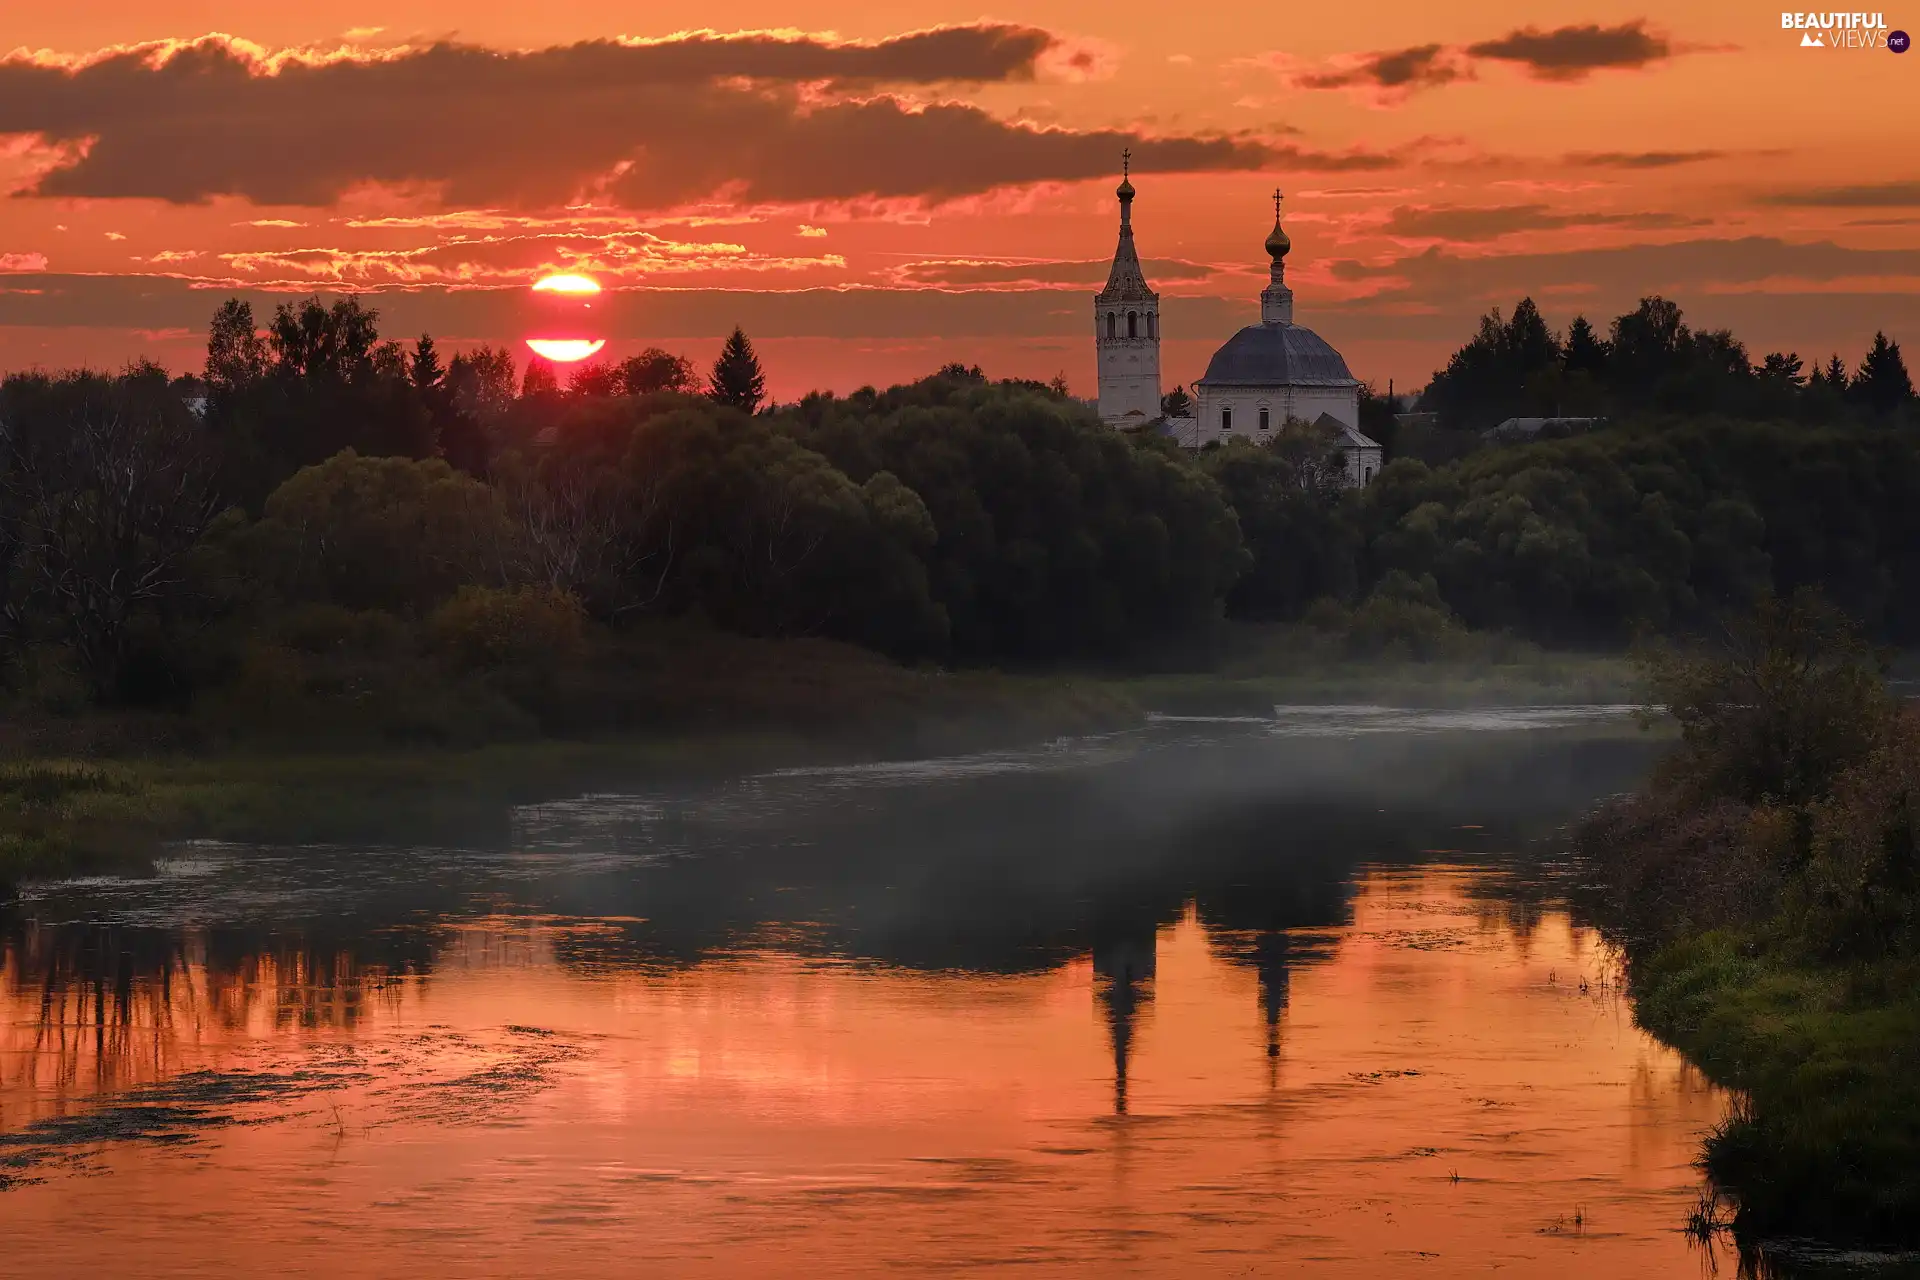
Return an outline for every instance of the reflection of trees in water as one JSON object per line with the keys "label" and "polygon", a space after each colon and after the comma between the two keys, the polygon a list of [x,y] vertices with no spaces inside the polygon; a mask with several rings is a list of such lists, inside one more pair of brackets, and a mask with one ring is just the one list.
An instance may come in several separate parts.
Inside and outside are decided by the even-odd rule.
{"label": "reflection of trees in water", "polygon": [[[768,779],[580,816],[590,850],[662,851],[667,857],[611,859],[582,874],[558,856],[536,879],[496,861],[440,858],[409,877],[385,862],[380,879],[336,919],[195,930],[0,922],[9,1030],[27,1073],[50,1073],[55,1087],[115,1087],[165,1071],[177,1045],[244,1031],[352,1028],[376,999],[397,999],[394,978],[440,968],[547,962],[579,968],[685,968],[746,949],[774,947],[929,971],[1039,973],[1091,952],[1116,1063],[1116,1105],[1125,1108],[1126,1067],[1137,1019],[1152,997],[1153,934],[1193,904],[1217,956],[1256,971],[1270,1050],[1277,1056],[1291,968],[1325,953],[1312,936],[1348,923],[1355,866],[1445,858],[1470,823],[1481,848],[1506,847],[1563,821],[1598,792],[1622,787],[1646,756],[1640,743],[1541,741],[1511,733],[1473,740],[1227,740],[1143,754],[1120,764],[837,790],[817,777]],[[338,883],[342,868],[313,852],[318,885]],[[540,934],[531,952],[507,934]]]}
{"label": "reflection of trees in water", "polygon": [[391,934],[276,936],[231,929],[178,930],[95,923],[48,926],[16,918],[0,920],[0,1061],[13,1067],[0,1085],[23,1087],[55,1098],[120,1090],[166,1077],[176,1071],[184,1051],[226,1042],[245,1043],[278,1031],[352,1029],[375,1003],[398,1001],[397,978],[428,972],[431,939]]}

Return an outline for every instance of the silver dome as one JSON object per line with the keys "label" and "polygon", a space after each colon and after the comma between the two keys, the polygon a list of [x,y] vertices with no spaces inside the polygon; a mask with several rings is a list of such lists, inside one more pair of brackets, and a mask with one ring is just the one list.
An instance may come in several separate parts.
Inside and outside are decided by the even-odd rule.
{"label": "silver dome", "polygon": [[1285,323],[1262,323],[1243,328],[1215,353],[1202,380],[1207,386],[1354,386],[1358,384],[1339,353],[1310,329]]}

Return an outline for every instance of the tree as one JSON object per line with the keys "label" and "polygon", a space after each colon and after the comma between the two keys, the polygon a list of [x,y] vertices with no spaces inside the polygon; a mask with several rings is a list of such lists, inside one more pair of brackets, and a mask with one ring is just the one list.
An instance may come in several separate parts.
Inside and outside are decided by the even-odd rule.
{"label": "tree", "polygon": [[253,536],[260,579],[271,582],[289,599],[324,602],[351,608],[424,609],[447,597],[461,584],[497,574],[498,550],[507,531],[497,497],[482,483],[455,471],[445,461],[361,457],[348,449],[318,465],[304,468],[273,492]]}
{"label": "tree", "polygon": [[269,328],[269,340],[274,356],[274,371],[281,376],[320,381],[349,382],[365,377],[372,369],[375,347],[378,342],[377,311],[362,307],[357,297],[343,298],[327,309],[316,294],[297,304],[280,304]]}
{"label": "tree", "polygon": [[484,421],[492,420],[505,413],[514,399],[515,367],[510,351],[484,346],[455,355],[449,364],[445,380],[446,389],[456,409]]}
{"label": "tree", "polygon": [[1912,401],[1915,395],[1913,384],[1897,342],[1890,341],[1883,332],[1876,332],[1872,343],[1849,387],[1854,398],[1879,414],[1890,414]]}
{"label": "tree", "polygon": [[559,384],[556,374],[550,362],[537,357],[529,361],[523,380],[520,394],[524,399],[559,393]]}
{"label": "tree", "polygon": [[736,327],[725,343],[713,367],[708,394],[715,401],[750,414],[756,411],[764,398],[765,383],[763,374],[752,345],[741,328]]}
{"label": "tree", "polygon": [[1612,349],[1609,364],[1610,380],[1615,390],[1638,402],[1651,401],[1661,382],[1681,371],[1692,349],[1692,336],[1677,305],[1656,295],[1642,298],[1636,310],[1616,317],[1612,324]]}
{"label": "tree", "polygon": [[1161,415],[1166,418],[1190,418],[1193,414],[1193,400],[1182,385],[1178,385],[1161,398]]}
{"label": "tree", "polygon": [[0,393],[0,516],[10,557],[5,615],[16,638],[42,619],[75,657],[96,697],[117,697],[143,621],[163,613],[184,589],[189,555],[222,506],[214,489],[215,462],[206,432],[169,388],[165,372],[149,364],[112,379],[84,372],[49,378],[41,374],[9,379]]}
{"label": "tree", "polygon": [[1765,381],[1778,385],[1797,388],[1805,384],[1806,379],[1803,373],[1804,365],[1797,353],[1785,353],[1773,352],[1765,355],[1759,376]]}
{"label": "tree", "polygon": [[416,343],[409,365],[409,376],[415,388],[424,394],[435,393],[441,389],[445,374],[433,341],[429,334],[422,333]]}
{"label": "tree", "polygon": [[615,367],[607,361],[586,361],[575,366],[568,381],[567,390],[569,394],[577,396],[613,396],[623,393]]}
{"label": "tree", "polygon": [[205,378],[210,390],[216,393],[229,392],[250,386],[265,372],[267,361],[266,346],[256,329],[251,304],[233,297],[216,309],[209,328],[208,351],[205,366]]}
{"label": "tree", "polygon": [[1589,321],[1582,315],[1576,317],[1569,326],[1565,344],[1564,367],[1569,374],[1586,374],[1597,380],[1605,378],[1612,345],[1597,336]]}
{"label": "tree", "polygon": [[1526,296],[1517,304],[1503,335],[1503,345],[1509,366],[1524,379],[1548,371],[1557,365],[1561,357],[1561,348],[1532,299]]}
{"label": "tree", "polygon": [[692,363],[686,357],[671,354],[659,348],[650,347],[620,363],[616,371],[621,394],[636,396],[665,392],[692,394],[696,389],[696,376]]}
{"label": "tree", "polygon": [[1481,318],[1476,336],[1451,356],[1446,368],[1436,373],[1419,401],[1421,409],[1439,413],[1449,427],[1487,427],[1513,415],[1540,415],[1556,413],[1561,393],[1561,348],[1530,297],[1516,305],[1511,320],[1503,321],[1497,307]]}
{"label": "tree", "polygon": [[1851,621],[1810,590],[1784,600],[1764,596],[1753,612],[1723,622],[1719,644],[1694,650],[1655,650],[1644,658],[1652,697],[1681,725],[1681,768],[1704,796],[1802,805],[1826,794],[1835,776],[1867,755],[1895,713],[1896,703],[1886,688],[1880,664]]}

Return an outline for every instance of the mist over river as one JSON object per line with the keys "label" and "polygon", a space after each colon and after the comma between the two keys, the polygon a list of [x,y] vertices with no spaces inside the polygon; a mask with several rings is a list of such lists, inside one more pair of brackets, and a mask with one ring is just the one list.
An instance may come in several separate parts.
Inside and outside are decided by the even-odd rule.
{"label": "mist over river", "polygon": [[949,759],[782,771],[709,787],[590,795],[519,811],[504,848],[180,846],[152,880],[99,879],[33,887],[0,922],[0,1194],[5,1275],[588,1276],[1010,1275],[1691,1276],[1711,1262],[1680,1230],[1699,1193],[1698,1140],[1727,1104],[1682,1058],[1635,1028],[1613,955],[1525,872],[1593,799],[1635,785],[1654,753],[1621,707],[1415,712],[1357,708],[1282,708],[1271,717],[1157,720],[1132,732]]}

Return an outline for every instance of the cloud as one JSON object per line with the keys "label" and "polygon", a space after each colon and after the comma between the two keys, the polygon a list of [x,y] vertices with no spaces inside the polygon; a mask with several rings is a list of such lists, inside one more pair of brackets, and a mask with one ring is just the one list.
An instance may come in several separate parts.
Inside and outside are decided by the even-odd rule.
{"label": "cloud", "polygon": [[1902,180],[1875,184],[1830,186],[1772,192],[1761,197],[1762,203],[1781,206],[1876,208],[1920,207],[1920,180]]}
{"label": "cloud", "polygon": [[[904,264],[891,272],[897,284],[955,288],[1036,287],[1103,284],[1112,265],[1106,260],[925,259]],[[1174,259],[1144,261],[1143,269],[1150,282],[1204,280],[1216,273],[1210,265]]]}
{"label": "cloud", "polygon": [[236,283],[306,287],[331,285],[364,288],[438,286],[461,288],[521,286],[530,278],[557,271],[589,273],[608,286],[697,276],[718,285],[718,276],[741,272],[748,277],[818,269],[843,270],[847,262],[838,254],[799,257],[754,253],[739,243],[674,241],[638,230],[615,235],[545,233],[446,240],[429,246],[392,249],[315,247],[229,252],[218,255]]}
{"label": "cloud", "polygon": [[1566,26],[1544,31],[1531,27],[1515,30],[1502,37],[1469,45],[1465,51],[1472,57],[1520,63],[1537,79],[1562,82],[1582,79],[1597,69],[1634,69],[1672,57],[1675,50],[1666,37],[1648,31],[1644,20],[1636,20],[1613,27],[1602,27],[1597,24]]}
{"label": "cloud", "polygon": [[1302,90],[1353,90],[1377,106],[1396,106],[1417,91],[1476,79],[1476,60],[1517,63],[1538,80],[1562,83],[1580,81],[1597,69],[1637,69],[1693,49],[1677,49],[1667,37],[1648,30],[1643,19],[1613,27],[1585,24],[1544,31],[1531,27],[1516,29],[1500,37],[1460,47],[1431,43],[1398,49],[1338,55],[1318,64],[1304,62],[1285,53],[1269,53],[1252,60],[1273,69],[1288,86]]}
{"label": "cloud", "polygon": [[904,197],[935,201],[1017,185],[1105,176],[1122,146],[1131,146],[1139,173],[1259,169],[1286,155],[1252,134],[1143,135],[1134,131],[1045,128],[1000,117],[967,102],[902,96],[898,90],[1033,79],[1055,62],[1072,69],[1062,40],[1038,28],[984,23],[915,32],[866,44],[805,35],[691,33],[654,41],[593,41],[522,52],[451,43],[383,50],[273,53],[224,37],[128,47],[77,60],[19,53],[0,61],[0,134],[31,134],[51,157],[24,192],[42,197],[153,198],[184,204],[229,194],[267,205],[326,207],[356,188],[377,185],[430,195],[451,206],[547,210],[592,197],[631,209],[664,209],[709,197],[752,202]]}
{"label": "cloud", "polygon": [[1394,50],[1335,56],[1322,63],[1309,63],[1282,53],[1267,54],[1255,60],[1275,71],[1289,88],[1310,91],[1346,89],[1379,106],[1397,105],[1415,91],[1473,78],[1472,65],[1453,51],[1437,43]]}
{"label": "cloud", "polygon": [[[723,335],[740,323],[755,338],[847,338],[897,340],[973,338],[1014,340],[1043,337],[1085,338],[1089,299],[1084,290],[942,290],[915,288],[761,290],[673,288],[607,292],[596,309],[611,341],[654,341]],[[98,328],[106,318],[115,326],[156,330],[185,327],[202,333],[212,312],[228,295],[247,299],[259,317],[306,292],[244,288],[212,290],[189,281],[143,276],[52,275],[11,277],[18,290],[0,292],[0,326]],[[496,341],[515,338],[524,328],[525,288],[456,290],[425,288],[360,295],[378,314],[385,333]],[[1182,336],[1223,338],[1244,324],[1254,302],[1249,298],[1182,297],[1165,299],[1163,311]],[[322,298],[338,296],[321,287]]]}
{"label": "cloud", "polygon": [[1686,217],[1668,213],[1561,213],[1544,204],[1480,207],[1444,206],[1398,206],[1379,230],[1389,236],[1419,239],[1428,238],[1451,241],[1484,241],[1519,232],[1585,227],[1613,227],[1649,229],[1710,225],[1711,219]]}
{"label": "cloud", "polygon": [[47,256],[42,253],[0,253],[0,272],[20,272],[41,273],[46,271],[48,264]]}
{"label": "cloud", "polygon": [[1441,44],[1429,44],[1399,50],[1353,55],[1343,63],[1337,62],[1323,71],[1298,73],[1292,78],[1297,86],[1309,89],[1330,89],[1369,85],[1389,89],[1439,86],[1471,75],[1471,69],[1452,59]]}
{"label": "cloud", "polygon": [[1920,279],[1920,249],[1852,249],[1829,241],[1789,242],[1774,237],[1750,236],[1519,254],[1458,254],[1436,245],[1422,253],[1386,262],[1335,261],[1330,270],[1337,281],[1375,286],[1358,305],[1374,306],[1389,302],[1415,303],[1454,311],[1463,300],[1478,305],[1532,295],[1538,298],[1559,292],[1626,300],[1643,293],[1712,290],[1750,297],[1800,291],[1789,282],[1826,283],[1867,282],[1893,296],[1920,292],[1909,282]]}
{"label": "cloud", "polygon": [[1572,165],[1609,168],[1646,169],[1664,168],[1709,161],[1723,158],[1729,153],[1719,150],[1657,151],[1637,152],[1571,152],[1562,157],[1563,162]]}

